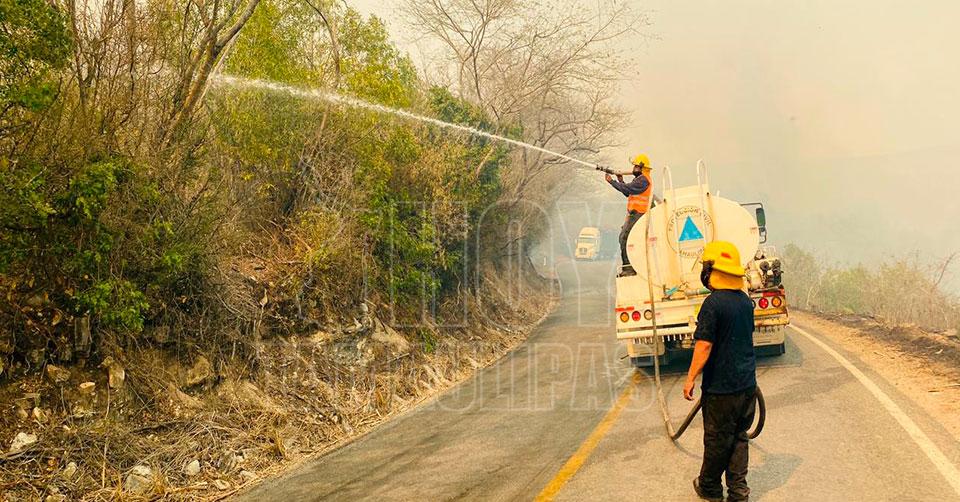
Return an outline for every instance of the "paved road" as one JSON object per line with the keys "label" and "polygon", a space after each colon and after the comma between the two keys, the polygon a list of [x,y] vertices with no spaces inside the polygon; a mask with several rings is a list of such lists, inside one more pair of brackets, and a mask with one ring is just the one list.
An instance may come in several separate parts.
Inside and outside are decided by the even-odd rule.
{"label": "paved road", "polygon": [[[690,484],[699,467],[701,427],[698,418],[677,445],[666,438],[649,376],[633,373],[611,333],[611,264],[595,263],[561,271],[566,291],[560,305],[520,348],[461,386],[382,426],[352,444],[308,462],[283,477],[270,480],[241,496],[240,500],[534,500],[547,485],[558,489],[556,500],[630,500],[695,501]],[[749,477],[754,500],[960,500],[959,495],[915,440],[872,392],[833,356],[804,336],[790,332],[787,355],[762,361],[758,377],[767,399],[768,419],[764,433],[752,444]],[[834,348],[849,360],[905,413],[942,452],[952,468],[960,464],[960,449],[937,423],[851,355]],[[674,365],[664,380],[672,414],[677,422],[690,406],[681,396],[684,363]],[[618,403],[627,405],[619,415],[608,413]],[[566,476],[557,474],[567,465]]]}

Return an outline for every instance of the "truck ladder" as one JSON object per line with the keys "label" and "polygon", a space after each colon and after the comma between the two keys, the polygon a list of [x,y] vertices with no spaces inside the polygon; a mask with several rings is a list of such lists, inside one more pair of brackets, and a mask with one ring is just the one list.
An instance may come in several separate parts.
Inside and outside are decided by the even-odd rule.
{"label": "truck ladder", "polygon": [[[716,239],[714,228],[717,228],[716,221],[716,216],[712,210],[713,206],[713,202],[710,193],[704,190],[704,184],[709,188],[709,183],[707,171],[705,164],[701,158],[697,163],[697,179],[700,198],[700,204],[701,214],[705,214],[709,216],[714,223],[709,227],[705,217],[701,217],[704,229],[704,242],[709,243]],[[709,231],[709,237],[707,234]]]}
{"label": "truck ladder", "polygon": [[[665,215],[664,222],[669,230],[670,213],[671,215],[670,204],[676,204],[676,193],[671,170],[668,166],[664,166],[663,170],[664,186],[664,206]],[[680,273],[682,277],[682,259],[679,241],[679,225],[675,223],[673,230],[674,247],[676,252],[677,267],[681,268]],[[669,202],[666,197],[667,189],[667,183],[669,182],[670,196]]]}

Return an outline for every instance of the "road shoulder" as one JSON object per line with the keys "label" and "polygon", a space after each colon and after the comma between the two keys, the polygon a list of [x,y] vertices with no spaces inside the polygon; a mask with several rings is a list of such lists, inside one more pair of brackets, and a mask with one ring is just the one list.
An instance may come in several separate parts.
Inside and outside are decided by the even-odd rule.
{"label": "road shoulder", "polygon": [[866,319],[859,325],[848,320],[843,322],[812,313],[795,311],[790,313],[799,325],[809,327],[843,350],[856,355],[859,360],[936,420],[956,441],[960,441],[960,368],[942,356],[950,351],[950,347],[937,347],[937,340],[923,338],[917,335],[909,336],[897,336],[894,328],[882,333],[876,324]]}

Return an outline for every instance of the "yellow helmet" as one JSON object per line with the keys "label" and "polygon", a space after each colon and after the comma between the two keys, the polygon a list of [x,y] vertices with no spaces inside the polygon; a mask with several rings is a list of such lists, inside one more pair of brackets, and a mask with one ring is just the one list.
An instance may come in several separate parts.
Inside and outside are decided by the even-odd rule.
{"label": "yellow helmet", "polygon": [[633,166],[642,166],[646,168],[650,168],[650,162],[648,158],[645,154],[639,154],[633,158],[631,162]]}
{"label": "yellow helmet", "polygon": [[714,241],[707,244],[704,249],[701,260],[703,262],[713,262],[713,270],[723,272],[734,276],[741,277],[745,276],[745,271],[741,264],[739,251],[734,244],[726,241]]}

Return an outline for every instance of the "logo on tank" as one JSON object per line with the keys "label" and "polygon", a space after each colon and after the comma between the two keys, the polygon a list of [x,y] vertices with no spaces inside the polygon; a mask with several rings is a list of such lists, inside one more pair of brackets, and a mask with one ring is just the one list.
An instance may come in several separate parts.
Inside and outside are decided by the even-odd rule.
{"label": "logo on tank", "polygon": [[702,253],[706,240],[706,236],[708,232],[712,233],[713,227],[713,221],[709,214],[702,210],[699,206],[690,205],[681,207],[674,211],[668,223],[667,234],[671,248],[674,252],[678,251],[677,246],[679,246],[679,254],[685,258],[698,258]]}

